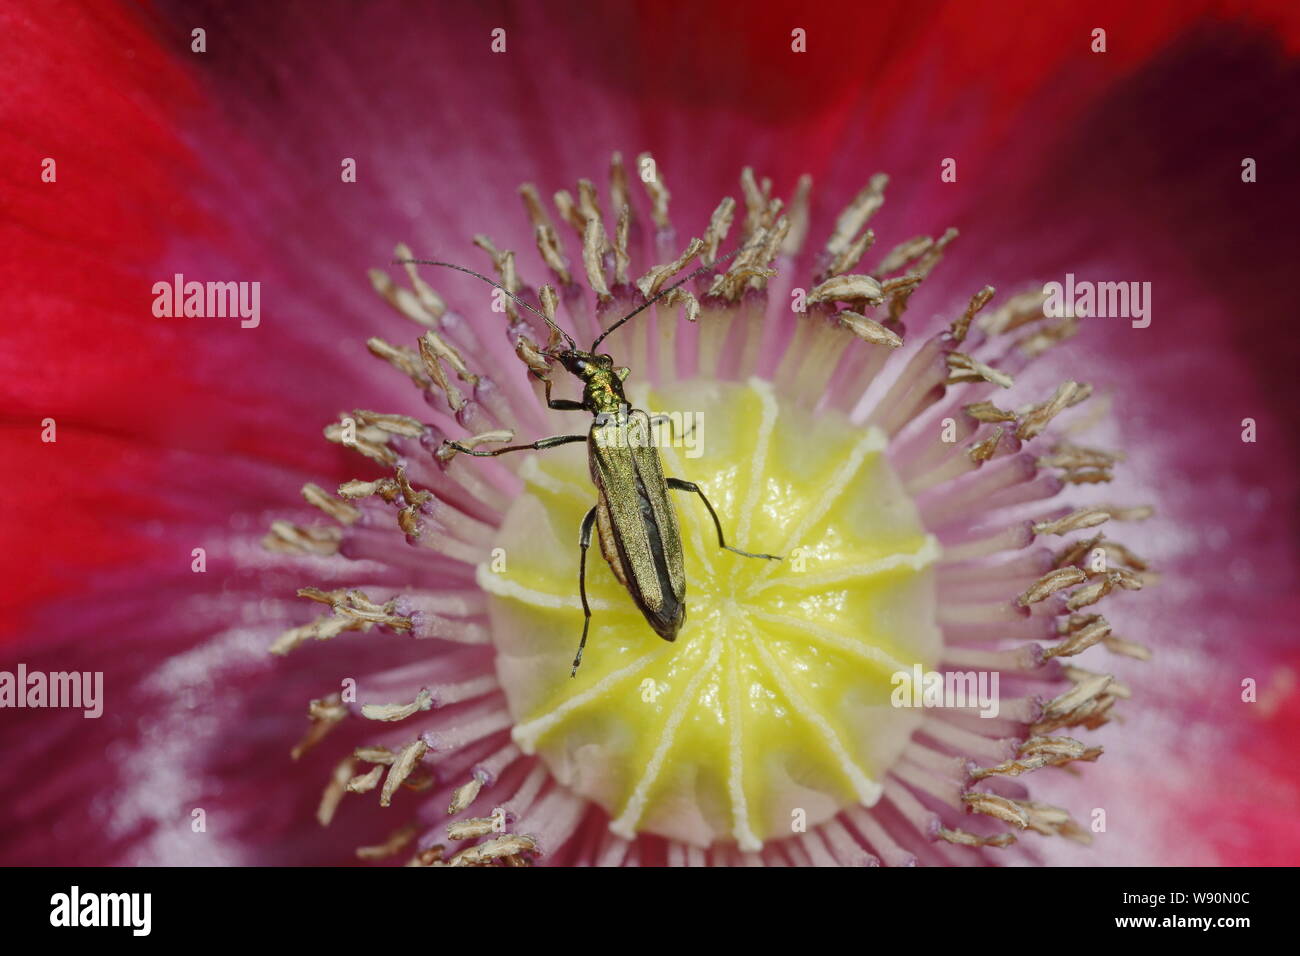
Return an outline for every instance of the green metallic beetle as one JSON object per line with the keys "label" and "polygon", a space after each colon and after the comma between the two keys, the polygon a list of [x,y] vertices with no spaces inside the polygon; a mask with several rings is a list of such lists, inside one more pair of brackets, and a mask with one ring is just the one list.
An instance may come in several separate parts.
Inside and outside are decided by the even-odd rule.
{"label": "green metallic beetle", "polygon": [[570,675],[575,677],[587,641],[591,617],[585,589],[586,555],[595,529],[603,555],[617,580],[625,587],[655,633],[667,641],[674,641],[684,622],[686,585],[679,522],[668,493],[669,489],[697,494],[709,512],[717,533],[719,547],[747,557],[780,561],[779,556],[746,552],[726,544],[719,517],[701,488],[693,482],[665,477],[658,449],[648,437],[656,421],[640,409],[630,409],[622,385],[630,370],[615,366],[612,356],[595,352],[605,337],[651,305],[690,280],[716,267],[722,260],[698,269],[654,296],[604,330],[586,351],[578,348],[576,342],[543,313],[490,278],[454,263],[429,260],[398,260],[402,263],[434,265],[456,269],[488,282],[537,315],[565,342],[542,350],[542,354],[557,361],[584,384],[582,400],[553,399],[551,378],[543,377],[547,404],[550,409],[588,412],[596,417],[588,433],[555,436],[528,443],[481,451],[451,440],[445,443],[460,453],[490,458],[515,451],[540,450],[578,442],[587,443],[591,478],[597,492],[597,501],[581,522],[579,588],[584,614],[583,631]]}

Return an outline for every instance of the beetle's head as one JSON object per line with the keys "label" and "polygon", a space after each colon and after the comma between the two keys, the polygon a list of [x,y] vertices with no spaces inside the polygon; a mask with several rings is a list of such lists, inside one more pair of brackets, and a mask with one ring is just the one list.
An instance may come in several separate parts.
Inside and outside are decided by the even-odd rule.
{"label": "beetle's head", "polygon": [[565,349],[556,353],[556,357],[569,372],[586,382],[614,373],[620,381],[628,375],[628,368],[615,368],[612,356],[573,349]]}

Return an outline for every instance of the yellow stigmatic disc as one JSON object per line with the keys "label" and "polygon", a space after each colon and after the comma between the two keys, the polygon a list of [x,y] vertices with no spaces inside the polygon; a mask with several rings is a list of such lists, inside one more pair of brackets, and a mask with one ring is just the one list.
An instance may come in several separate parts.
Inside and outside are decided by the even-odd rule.
{"label": "yellow stigmatic disc", "polygon": [[558,782],[606,809],[619,836],[653,833],[702,847],[731,839],[746,851],[825,821],[849,804],[875,804],[885,775],[920,722],[920,711],[891,707],[892,675],[931,668],[941,655],[933,567],[940,552],[886,458],[884,435],[835,412],[814,413],[781,402],[767,383],[686,382],[634,395],[636,406],[672,417],[673,427],[660,430],[665,474],[697,482],[718,511],[729,545],[784,556],[779,562],[748,558],[720,549],[707,510],[696,495],[672,491],[681,527],[687,585],[685,623],[673,644],[658,638],[614,577],[594,540],[587,559],[587,588],[594,619],[578,677],[569,677],[583,622],[578,590],[579,525],[596,498],[582,444],[537,453],[522,465],[526,491],[513,503],[494,543],[499,558],[478,568],[478,581],[489,594],[497,667],[514,722],[513,739],[524,752],[541,756]]}

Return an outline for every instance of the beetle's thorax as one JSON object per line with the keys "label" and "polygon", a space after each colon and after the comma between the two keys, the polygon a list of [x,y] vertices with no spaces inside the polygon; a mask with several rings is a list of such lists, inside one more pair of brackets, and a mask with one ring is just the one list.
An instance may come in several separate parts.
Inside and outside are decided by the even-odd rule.
{"label": "beetle's thorax", "polygon": [[598,355],[574,350],[560,354],[561,360],[566,369],[584,382],[583,405],[594,414],[614,414],[627,404],[621,382],[626,373],[626,369],[615,368],[609,355]]}
{"label": "beetle's thorax", "polygon": [[627,407],[627,401],[624,395],[621,382],[611,370],[586,379],[583,396],[583,403],[595,414],[615,414]]}

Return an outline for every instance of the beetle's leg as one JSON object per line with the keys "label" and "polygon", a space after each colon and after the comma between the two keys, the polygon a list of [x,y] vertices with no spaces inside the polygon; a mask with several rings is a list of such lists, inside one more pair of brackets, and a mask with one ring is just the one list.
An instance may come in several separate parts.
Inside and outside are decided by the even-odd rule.
{"label": "beetle's leg", "polygon": [[720,547],[746,557],[759,558],[771,560],[781,560],[780,556],[768,554],[752,553],[727,545],[720,522],[715,510],[699,486],[692,482],[674,478],[667,478],[666,482],[669,488],[695,493],[700,497],[712,518],[718,537],[718,542]]}
{"label": "beetle's leg", "polygon": [[[655,425],[659,425],[666,422],[670,428],[670,440],[676,440],[675,430],[673,427],[672,417],[668,414],[659,414],[649,418],[650,424]],[[682,437],[684,441],[688,439],[694,434],[696,424],[692,424]]]}
{"label": "beetle's leg", "polygon": [[584,625],[579,647],[573,663],[571,677],[576,677],[576,672],[580,664],[587,639],[591,615],[585,589],[585,563],[588,550],[591,542],[592,532],[598,508],[592,507],[584,518],[581,526],[580,539],[580,558],[579,581],[580,595],[584,613]]}
{"label": "beetle's leg", "polygon": [[[648,423],[651,427],[652,445],[659,447],[667,447],[673,444],[675,437],[671,417],[666,414],[660,414],[658,415],[648,416]],[[669,434],[667,443],[660,442],[658,432],[654,429],[667,423]]]}
{"label": "beetle's leg", "polygon": [[529,444],[511,445],[485,451],[474,449],[452,440],[448,440],[444,443],[459,452],[479,457],[491,457],[515,451],[530,450],[542,450],[570,443],[587,441],[587,435],[564,435],[545,438]]}
{"label": "beetle's leg", "polygon": [[564,399],[552,399],[551,395],[552,387],[552,382],[549,377],[543,379],[546,401],[549,408],[557,410],[579,411],[585,410],[585,406],[579,401]]}

